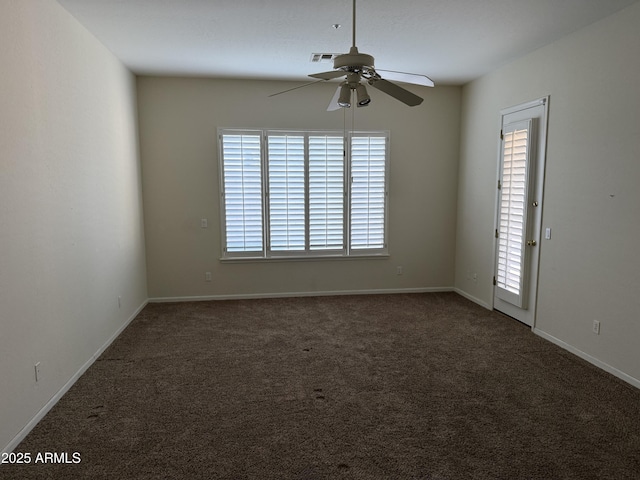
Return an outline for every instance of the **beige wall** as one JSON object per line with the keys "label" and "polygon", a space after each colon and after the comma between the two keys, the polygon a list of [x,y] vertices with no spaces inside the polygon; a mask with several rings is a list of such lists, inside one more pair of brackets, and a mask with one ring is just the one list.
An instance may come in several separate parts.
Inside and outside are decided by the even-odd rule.
{"label": "beige wall", "polygon": [[[0,9],[0,254],[0,449],[13,448],[17,437],[91,360],[93,355],[121,329],[147,298],[139,168],[137,143],[134,78],[118,61],[53,0],[1,0]],[[41,380],[35,383],[34,363],[41,362]]]}
{"label": "beige wall", "polygon": [[[636,4],[614,15],[535,52],[465,86],[463,92],[463,112],[457,223],[456,288],[488,305],[492,302],[492,268],[499,114],[500,109],[550,94],[548,150],[542,227],[552,227],[552,239],[541,241],[538,310],[535,331],[640,386],[640,371],[640,259],[636,244],[640,234],[640,63],[636,55],[640,50],[640,4]],[[601,335],[594,335],[591,330],[593,319],[601,320]],[[478,284],[467,279],[467,271],[478,271]]]}
{"label": "beige wall", "polygon": [[[449,288],[453,286],[457,168],[461,89],[457,87],[415,88],[426,99],[421,106],[410,108],[374,90],[372,106],[356,110],[355,129],[382,129],[391,131],[389,258],[383,260],[297,261],[261,263],[221,263],[220,204],[216,131],[218,127],[328,129],[344,129],[344,111],[325,112],[337,84],[319,84],[271,98],[267,95],[300,84],[283,82],[139,77],[138,91],[149,292],[151,298],[240,296],[308,293]],[[200,218],[208,218],[209,229],[200,228]],[[212,272],[212,282],[204,282],[206,271]],[[403,276],[396,275],[396,266],[403,266]]]}

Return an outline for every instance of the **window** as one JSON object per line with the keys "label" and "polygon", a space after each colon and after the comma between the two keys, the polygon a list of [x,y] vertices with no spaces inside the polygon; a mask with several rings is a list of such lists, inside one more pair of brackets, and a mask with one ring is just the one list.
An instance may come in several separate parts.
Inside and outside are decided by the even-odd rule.
{"label": "window", "polygon": [[387,209],[389,132],[352,132],[345,137],[343,132],[316,132],[219,129],[222,208],[223,258],[267,258],[378,255],[387,253]]}

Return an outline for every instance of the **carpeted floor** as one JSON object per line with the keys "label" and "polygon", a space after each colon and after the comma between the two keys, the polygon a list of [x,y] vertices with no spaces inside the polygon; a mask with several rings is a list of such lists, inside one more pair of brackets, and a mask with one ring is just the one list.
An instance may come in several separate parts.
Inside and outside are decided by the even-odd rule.
{"label": "carpeted floor", "polygon": [[498,313],[487,311],[454,293],[250,300],[148,305],[19,446],[14,452],[59,452],[78,453],[79,463],[12,465],[0,466],[0,479],[483,479],[640,479],[640,391],[532,334],[528,328]]}

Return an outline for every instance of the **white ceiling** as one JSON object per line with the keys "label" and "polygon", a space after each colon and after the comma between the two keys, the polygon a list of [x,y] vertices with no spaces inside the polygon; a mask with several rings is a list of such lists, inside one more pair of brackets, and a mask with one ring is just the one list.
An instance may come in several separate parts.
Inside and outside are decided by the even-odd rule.
{"label": "white ceiling", "polygon": [[[310,58],[312,53],[346,53],[351,45],[351,0],[57,0],[136,74],[144,74],[304,80],[307,74],[331,70],[331,64],[312,64]],[[463,84],[506,63],[613,13],[640,0],[358,0],[357,5],[357,45],[360,51],[374,56],[377,68],[429,75],[438,84]],[[341,24],[342,28],[334,29],[332,24]]]}

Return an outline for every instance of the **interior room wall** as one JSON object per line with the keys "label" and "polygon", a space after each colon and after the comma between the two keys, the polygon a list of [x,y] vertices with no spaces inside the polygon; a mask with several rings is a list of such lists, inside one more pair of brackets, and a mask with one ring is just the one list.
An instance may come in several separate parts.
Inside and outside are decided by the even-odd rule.
{"label": "interior room wall", "polygon": [[[318,84],[270,98],[270,94],[299,85],[303,82],[147,77],[138,77],[138,93],[149,294],[152,299],[305,294],[309,293],[417,290],[453,288],[457,163],[459,149],[460,87],[408,87],[425,98],[423,105],[411,108],[371,88],[372,104],[365,108],[327,112],[326,108],[337,87],[336,83]],[[217,131],[218,127],[296,129],[342,129],[368,130],[390,130],[390,168],[389,258],[372,260],[298,261],[221,263],[220,199]],[[208,229],[200,228],[201,218],[208,219]],[[205,282],[205,272],[212,272],[212,282]],[[398,276],[396,266],[403,266],[403,274]]]}
{"label": "interior room wall", "polygon": [[[459,173],[455,286],[462,292],[488,306],[492,304],[493,259],[499,122],[501,109],[550,94],[549,123],[545,191],[543,202],[543,228],[552,228],[551,240],[541,240],[537,317],[534,331],[640,386],[640,313],[640,257],[637,253],[636,239],[640,237],[640,190],[636,187],[640,174],[640,136],[638,126],[640,107],[640,63],[636,59],[640,46],[640,4],[636,3],[616,14],[581,30],[466,85],[463,90],[460,168]],[[594,319],[601,321],[601,335],[591,332]],[[468,272],[478,272],[477,284],[468,278]]]}
{"label": "interior room wall", "polygon": [[[54,0],[2,0],[0,27],[0,225],[0,449],[9,450],[92,360],[94,355],[120,331],[147,300],[134,76]],[[35,363],[40,363],[39,380],[35,380]]]}

